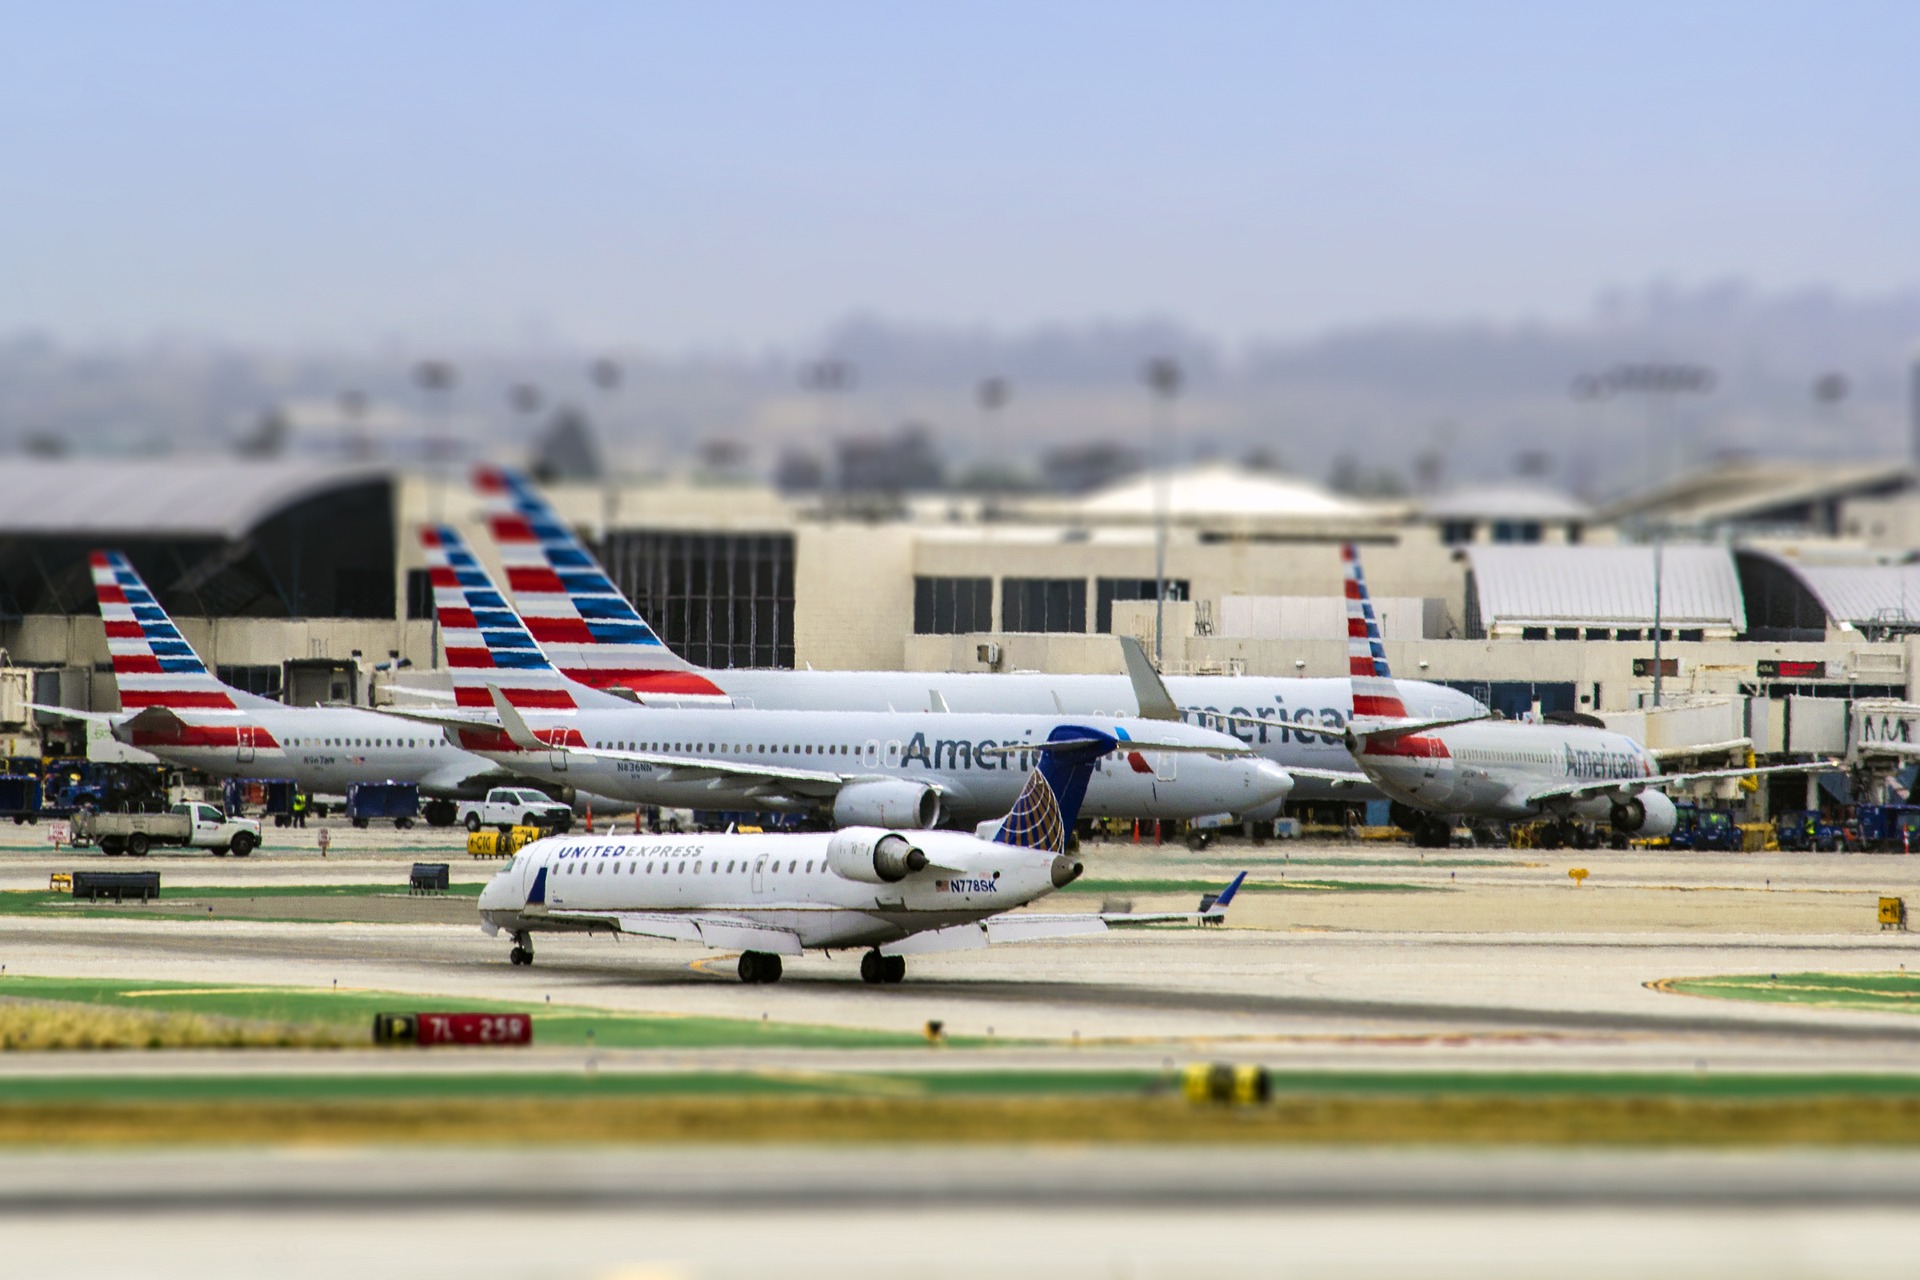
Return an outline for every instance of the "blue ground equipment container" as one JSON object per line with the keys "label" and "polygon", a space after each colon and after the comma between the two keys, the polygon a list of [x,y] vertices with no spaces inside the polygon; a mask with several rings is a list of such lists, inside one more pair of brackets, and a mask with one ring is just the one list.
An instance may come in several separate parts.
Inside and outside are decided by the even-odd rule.
{"label": "blue ground equipment container", "polygon": [[364,828],[374,821],[391,820],[398,829],[410,828],[419,815],[419,795],[417,784],[387,781],[350,784],[347,791],[346,814],[354,826]]}
{"label": "blue ground equipment container", "polygon": [[0,818],[11,817],[16,824],[37,819],[41,811],[41,780],[37,775],[8,774],[0,776]]}
{"label": "blue ground equipment container", "polygon": [[1861,845],[1868,850],[1899,852],[1920,852],[1920,805],[1907,804],[1863,805],[1856,807],[1856,824]]}

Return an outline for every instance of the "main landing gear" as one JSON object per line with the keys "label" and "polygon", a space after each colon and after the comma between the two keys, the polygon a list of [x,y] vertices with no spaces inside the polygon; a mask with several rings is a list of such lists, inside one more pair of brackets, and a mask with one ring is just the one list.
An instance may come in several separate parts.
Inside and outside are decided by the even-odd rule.
{"label": "main landing gear", "polygon": [[781,978],[783,969],[781,958],[778,954],[747,951],[741,954],[738,964],[738,976],[744,984],[768,984],[777,982]]}
{"label": "main landing gear", "polygon": [[862,957],[860,969],[863,982],[874,985],[883,984],[897,984],[903,981],[905,974],[905,959],[902,955],[884,956],[877,950],[871,950]]}
{"label": "main landing gear", "polygon": [[533,963],[534,951],[531,936],[525,931],[518,931],[513,936],[515,945],[509,953],[510,964],[517,966],[529,966]]}

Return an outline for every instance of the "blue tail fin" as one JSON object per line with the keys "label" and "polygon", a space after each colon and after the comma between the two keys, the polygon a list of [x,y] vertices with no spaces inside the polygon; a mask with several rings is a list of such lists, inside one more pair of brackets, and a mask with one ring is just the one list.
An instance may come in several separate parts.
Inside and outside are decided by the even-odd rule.
{"label": "blue tail fin", "polygon": [[1078,816],[1093,770],[1098,761],[1118,746],[1117,738],[1094,728],[1060,724],[1049,734],[1049,748],[1041,749],[1035,769],[993,838],[994,842],[1062,853]]}

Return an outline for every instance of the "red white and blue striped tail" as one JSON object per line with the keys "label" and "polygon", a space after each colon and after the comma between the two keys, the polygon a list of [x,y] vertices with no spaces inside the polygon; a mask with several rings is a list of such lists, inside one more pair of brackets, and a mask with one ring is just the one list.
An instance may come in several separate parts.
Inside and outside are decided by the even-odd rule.
{"label": "red white and blue striped tail", "polygon": [[555,667],[499,591],[491,576],[453,526],[424,526],[420,535],[434,590],[436,612],[458,707],[490,711],[494,706],[488,686],[498,687],[515,709],[569,713],[584,705],[632,705],[573,683]]}
{"label": "red white and blue striped tail", "polygon": [[1385,654],[1380,629],[1371,604],[1356,546],[1348,542],[1342,548],[1345,583],[1349,663],[1352,688],[1352,715],[1357,719],[1406,719],[1407,712],[1391,674]]}
{"label": "red white and blue striped tail", "polygon": [[90,554],[90,567],[122,709],[137,712],[153,706],[177,712],[199,712],[238,718],[242,708],[279,706],[272,701],[224,685],[214,677],[182,635],[123,553],[98,549]]}
{"label": "red white and blue striped tail", "polygon": [[528,628],[560,671],[578,682],[597,689],[625,689],[644,701],[727,700],[727,692],[698,668],[673,652],[620,592],[586,548],[522,473],[485,465],[475,470],[472,483],[484,499],[484,515],[499,550],[510,593]]}

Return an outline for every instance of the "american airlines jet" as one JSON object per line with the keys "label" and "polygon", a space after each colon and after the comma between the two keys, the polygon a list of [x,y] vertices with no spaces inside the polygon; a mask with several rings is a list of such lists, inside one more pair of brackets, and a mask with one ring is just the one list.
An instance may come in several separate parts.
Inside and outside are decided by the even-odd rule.
{"label": "american airlines jet", "polygon": [[1074,881],[1083,869],[1065,850],[1096,766],[1127,744],[1092,725],[1058,725],[1033,752],[1036,764],[1006,816],[977,832],[897,832],[863,825],[825,834],[545,838],[526,847],[483,888],[478,904],[485,932],[512,937],[511,964],[532,964],[535,931],[609,932],[741,951],[737,972],[743,983],[775,983],[782,975],[782,958],[813,950],[864,950],[859,973],[870,985],[903,981],[907,955],[981,948],[998,943],[1102,933],[1113,927],[1163,922],[1219,922],[1244,879],[1243,871],[1204,912],[1167,914],[1089,913],[1004,915]]}
{"label": "american airlines jet", "polygon": [[309,793],[339,795],[352,782],[386,780],[416,783],[431,798],[423,813],[430,825],[450,825],[455,817],[450,797],[481,796],[489,786],[514,778],[494,762],[453,747],[442,734],[408,721],[357,708],[292,707],[227,686],[214,678],[122,553],[96,550],[91,556],[91,569],[122,710],[114,716],[48,706],[39,709],[58,715],[106,722],[116,738],[170,763],[221,777],[288,778]]}
{"label": "american airlines jet", "polygon": [[[456,699],[466,723],[435,710],[394,713],[449,726],[462,745],[523,775],[648,805],[829,814],[835,824],[927,828],[942,822],[972,823],[1006,812],[1017,796],[1032,754],[1064,716],[1049,714],[734,709],[722,706],[642,706],[571,680],[555,667],[455,529],[442,527],[421,530]],[[1228,735],[1176,722],[1086,716],[1075,720],[1136,747],[1096,769],[1085,802],[1089,816],[1187,819],[1238,814],[1283,802],[1294,781],[1287,772]]]}
{"label": "american airlines jet", "polygon": [[1508,820],[1553,819],[1546,831],[1548,846],[1591,844],[1593,837],[1581,820],[1606,823],[1618,848],[1630,837],[1664,836],[1675,828],[1676,810],[1665,789],[1703,781],[1807,770],[1810,766],[1790,765],[1663,774],[1648,748],[1624,734],[1592,726],[1482,720],[1449,725],[1401,727],[1409,713],[1392,678],[1355,547],[1344,547],[1353,716],[1344,736],[1356,762],[1394,802],[1391,816],[1424,847],[1447,847],[1454,817]]}
{"label": "american airlines jet", "polygon": [[[482,468],[474,476],[515,604],[558,668],[575,681],[649,703],[703,702],[761,708],[836,710],[940,710],[1088,715],[1142,715],[1151,719],[1183,719],[1224,729],[1298,778],[1297,798],[1334,795],[1353,800],[1370,793],[1336,734],[1351,716],[1350,684],[1344,679],[1250,676],[1174,676],[1163,681],[1171,700],[1165,707],[1140,706],[1131,680],[1125,676],[1004,673],[935,673],[698,668],[672,652],[614,585],[568,527],[524,477],[504,469]],[[1416,719],[1459,719],[1486,714],[1486,708],[1466,694],[1424,681],[1397,681],[1398,698]]]}

